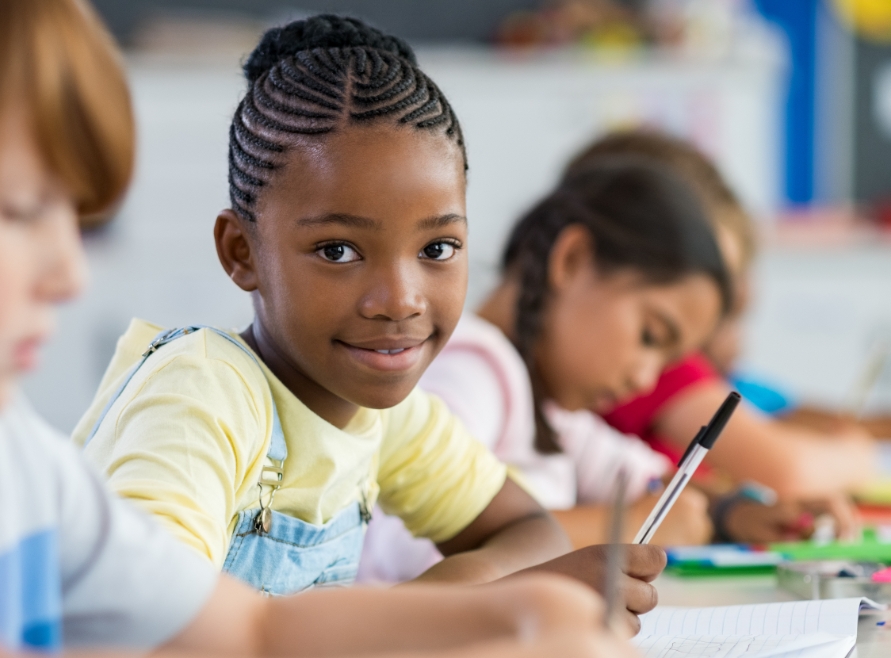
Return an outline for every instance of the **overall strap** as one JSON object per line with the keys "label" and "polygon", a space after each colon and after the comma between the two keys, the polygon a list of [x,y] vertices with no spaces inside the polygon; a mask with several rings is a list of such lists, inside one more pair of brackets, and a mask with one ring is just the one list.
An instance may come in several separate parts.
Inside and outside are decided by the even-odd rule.
{"label": "overall strap", "polygon": [[[256,356],[240,342],[225,332],[217,328],[201,325],[192,325],[187,327],[165,330],[159,333],[153,340],[139,362],[132,368],[116,392],[112,395],[102,411],[91,432],[84,443],[84,448],[91,442],[113,405],[120,397],[135,375],[152,354],[165,345],[177,339],[203,329],[211,331],[224,338],[242,350],[255,362],[262,372],[262,368]],[[277,483],[281,482],[283,474],[282,467],[287,455],[287,449],[281,424],[275,401],[270,392],[273,409],[273,428],[267,458],[272,461],[273,466],[265,466],[261,475],[261,483],[274,487]]]}

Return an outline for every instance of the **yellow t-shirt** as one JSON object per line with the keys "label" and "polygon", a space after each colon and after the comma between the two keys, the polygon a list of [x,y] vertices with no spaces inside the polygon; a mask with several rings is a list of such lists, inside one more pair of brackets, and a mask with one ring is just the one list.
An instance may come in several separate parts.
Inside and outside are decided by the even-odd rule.
{"label": "yellow t-shirt", "polygon": [[[166,344],[143,365],[111,409],[84,453],[103,472],[111,488],[161,519],[175,535],[222,567],[239,511],[258,506],[258,481],[271,439],[274,397],[288,449],[282,485],[271,508],[313,524],[323,524],[355,501],[378,502],[387,513],[400,516],[413,533],[440,542],[457,535],[485,509],[505,482],[505,468],[480,443],[473,439],[439,399],[415,389],[401,404],[386,410],[361,409],[344,430],[338,429],[311,411],[264,366],[260,368],[243,350],[212,331],[199,331]],[[105,406],[161,328],[136,319],[122,337],[92,405],[74,431],[74,441],[82,446]]]}

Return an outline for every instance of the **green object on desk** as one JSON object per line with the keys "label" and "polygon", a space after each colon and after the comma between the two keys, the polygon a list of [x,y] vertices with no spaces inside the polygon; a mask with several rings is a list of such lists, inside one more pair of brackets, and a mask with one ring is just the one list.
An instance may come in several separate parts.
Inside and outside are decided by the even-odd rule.
{"label": "green object on desk", "polygon": [[880,542],[874,529],[866,528],[860,542],[833,542],[826,544],[822,544],[810,542],[794,542],[771,544],[769,549],[783,554],[794,561],[831,560],[837,559],[891,563],[891,543]]}
{"label": "green object on desk", "polygon": [[667,567],[666,571],[674,575],[682,577],[693,577],[738,576],[742,577],[772,574],[776,572],[776,567],[772,565],[737,567],[714,566],[701,564],[689,563],[691,564],[674,564]]}
{"label": "green object on desk", "polygon": [[743,546],[723,545],[672,549],[668,550],[669,561],[667,571],[680,576],[695,577],[737,575],[756,575],[774,573],[778,561],[852,560],[891,564],[891,543],[880,542],[874,529],[865,529],[861,541],[824,543],[806,542],[788,542],[772,544],[764,549]]}

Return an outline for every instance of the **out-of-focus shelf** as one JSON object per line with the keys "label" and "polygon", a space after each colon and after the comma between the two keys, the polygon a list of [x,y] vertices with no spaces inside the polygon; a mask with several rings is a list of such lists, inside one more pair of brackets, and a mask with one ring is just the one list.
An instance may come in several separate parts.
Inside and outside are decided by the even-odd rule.
{"label": "out-of-focus shelf", "polygon": [[782,213],[771,221],[759,223],[761,243],[767,250],[852,251],[878,249],[891,249],[891,227],[887,227],[869,218],[863,213],[852,207],[827,207]]}

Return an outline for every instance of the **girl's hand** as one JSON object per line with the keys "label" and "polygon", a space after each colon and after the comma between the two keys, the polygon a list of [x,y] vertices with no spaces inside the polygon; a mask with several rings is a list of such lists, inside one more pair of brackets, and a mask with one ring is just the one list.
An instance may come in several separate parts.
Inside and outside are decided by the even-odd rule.
{"label": "girl's hand", "polygon": [[[653,538],[651,543],[661,546],[679,546],[708,544],[713,534],[713,527],[708,511],[708,497],[698,489],[686,488],[680,495]],[[645,521],[658,501],[661,494],[647,494],[628,507],[625,528],[627,539],[631,541]]]}
{"label": "girl's hand", "polygon": [[781,501],[773,506],[765,506],[752,502],[741,502],[733,506],[728,512],[724,522],[725,529],[734,541],[749,543],[769,543],[774,542],[804,540],[813,537],[818,517],[830,517],[835,525],[835,537],[840,538],[850,538],[854,533],[857,523],[856,511],[847,496],[839,495],[820,499],[805,501]]}
{"label": "girl's hand", "polygon": [[[625,545],[625,566],[623,574],[619,581],[619,587],[622,599],[627,607],[623,620],[632,635],[640,631],[640,621],[638,616],[654,609],[658,601],[658,594],[652,583],[665,568],[666,558],[664,550],[655,545]],[[608,545],[597,545],[577,550],[537,566],[521,571],[516,575],[540,572],[562,574],[581,581],[601,593],[603,589],[607,562]]]}

